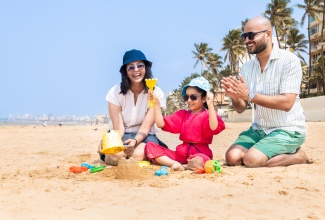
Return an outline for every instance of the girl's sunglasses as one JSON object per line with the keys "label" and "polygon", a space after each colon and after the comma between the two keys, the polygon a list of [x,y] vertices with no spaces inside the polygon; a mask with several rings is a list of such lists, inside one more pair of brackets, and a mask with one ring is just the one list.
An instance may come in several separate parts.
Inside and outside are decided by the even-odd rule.
{"label": "girl's sunglasses", "polygon": [[194,94],[190,94],[192,95],[185,94],[187,95],[183,96],[184,101],[188,101],[189,97],[192,101],[198,100],[196,99],[201,95]]}
{"label": "girl's sunglasses", "polygon": [[262,30],[264,31],[254,32],[249,32],[241,34],[241,36],[243,40],[244,42],[248,36],[249,41],[250,40],[252,40],[256,37],[255,36],[259,34],[268,31],[266,30]]}
{"label": "girl's sunglasses", "polygon": [[138,64],[137,66],[131,65],[127,67],[127,71],[135,71],[136,67],[138,70],[141,70],[145,68],[145,65],[143,64]]}

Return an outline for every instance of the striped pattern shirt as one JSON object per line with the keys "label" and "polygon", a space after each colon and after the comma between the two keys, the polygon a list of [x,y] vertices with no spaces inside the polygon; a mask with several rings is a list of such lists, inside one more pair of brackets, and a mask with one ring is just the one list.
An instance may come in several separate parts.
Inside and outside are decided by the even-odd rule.
{"label": "striped pattern shirt", "polygon": [[302,77],[302,71],[300,61],[296,55],[292,53],[274,46],[263,73],[261,70],[259,62],[257,58],[247,62],[241,67],[241,74],[245,80],[247,85],[250,90],[260,94],[271,96],[287,93],[292,93],[297,94],[294,105],[290,111],[288,112],[281,110],[266,108],[255,104],[255,109],[254,121],[252,125],[252,129],[262,130],[267,134],[268,134],[275,130],[280,129],[290,131],[296,131],[302,134],[306,134],[306,128],[304,112],[300,102],[299,91],[300,93],[300,85]]}

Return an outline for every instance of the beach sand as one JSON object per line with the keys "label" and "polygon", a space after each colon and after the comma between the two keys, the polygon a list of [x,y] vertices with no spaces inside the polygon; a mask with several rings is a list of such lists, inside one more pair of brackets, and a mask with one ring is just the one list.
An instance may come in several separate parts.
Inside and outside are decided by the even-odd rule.
{"label": "beach sand", "polygon": [[[83,126],[0,126],[0,133],[0,215],[2,219],[186,219],[325,219],[325,162],[325,122],[307,122],[308,130],[307,139],[302,148],[313,161],[312,164],[293,165],[288,167],[260,168],[231,167],[223,166],[223,172],[210,174],[195,174],[191,171],[175,172],[168,170],[169,175],[155,176],[153,172],[161,167],[155,166],[140,169],[138,179],[116,179],[116,167],[107,166],[103,171],[94,173],[86,172],[76,174],[69,172],[70,166],[79,166],[83,162],[95,165],[104,165],[98,158],[97,145],[107,126],[103,125]],[[225,151],[241,131],[249,127],[250,123],[226,123],[226,130],[214,137],[212,148],[215,158],[223,162]],[[160,132],[158,136],[173,149],[179,144],[178,135]]]}

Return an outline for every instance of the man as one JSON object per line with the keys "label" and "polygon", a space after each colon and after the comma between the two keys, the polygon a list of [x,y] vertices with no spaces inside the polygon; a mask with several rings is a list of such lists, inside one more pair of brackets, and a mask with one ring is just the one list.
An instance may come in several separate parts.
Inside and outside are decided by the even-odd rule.
{"label": "man", "polygon": [[244,64],[241,69],[241,76],[237,77],[227,77],[222,79],[222,87],[225,91],[225,94],[232,99],[234,108],[239,113],[243,113],[246,109],[249,102],[255,109],[255,115],[253,125],[246,131],[242,132],[234,143],[230,146],[225,155],[227,164],[232,166],[239,165],[245,165],[248,167],[262,167],[285,166],[310,162],[306,155],[300,148],[301,144],[305,141],[306,127],[303,109],[300,103],[299,93],[302,74],[300,62],[298,58],[292,53],[281,49],[272,44],[272,27],[270,21],[264,17],[255,17],[246,23],[242,37],[247,49],[250,54],[256,54],[256,58]]}

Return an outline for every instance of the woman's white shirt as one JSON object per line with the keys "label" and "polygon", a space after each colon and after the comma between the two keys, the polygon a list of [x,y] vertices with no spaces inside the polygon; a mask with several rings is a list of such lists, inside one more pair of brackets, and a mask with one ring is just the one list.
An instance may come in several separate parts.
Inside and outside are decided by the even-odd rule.
{"label": "woman's white shirt", "polygon": [[[130,132],[137,133],[145,117],[146,113],[148,109],[148,93],[144,93],[144,91],[138,95],[136,105],[134,102],[134,93],[130,90],[124,95],[120,93],[120,84],[119,84],[112,87],[107,94],[106,99],[109,102],[113,104],[121,107],[123,120],[124,122],[125,132]],[[166,100],[164,94],[160,88],[156,86],[154,90],[154,94],[159,98],[162,108],[166,108]],[[153,134],[157,133],[158,129],[154,124],[148,133]]]}

